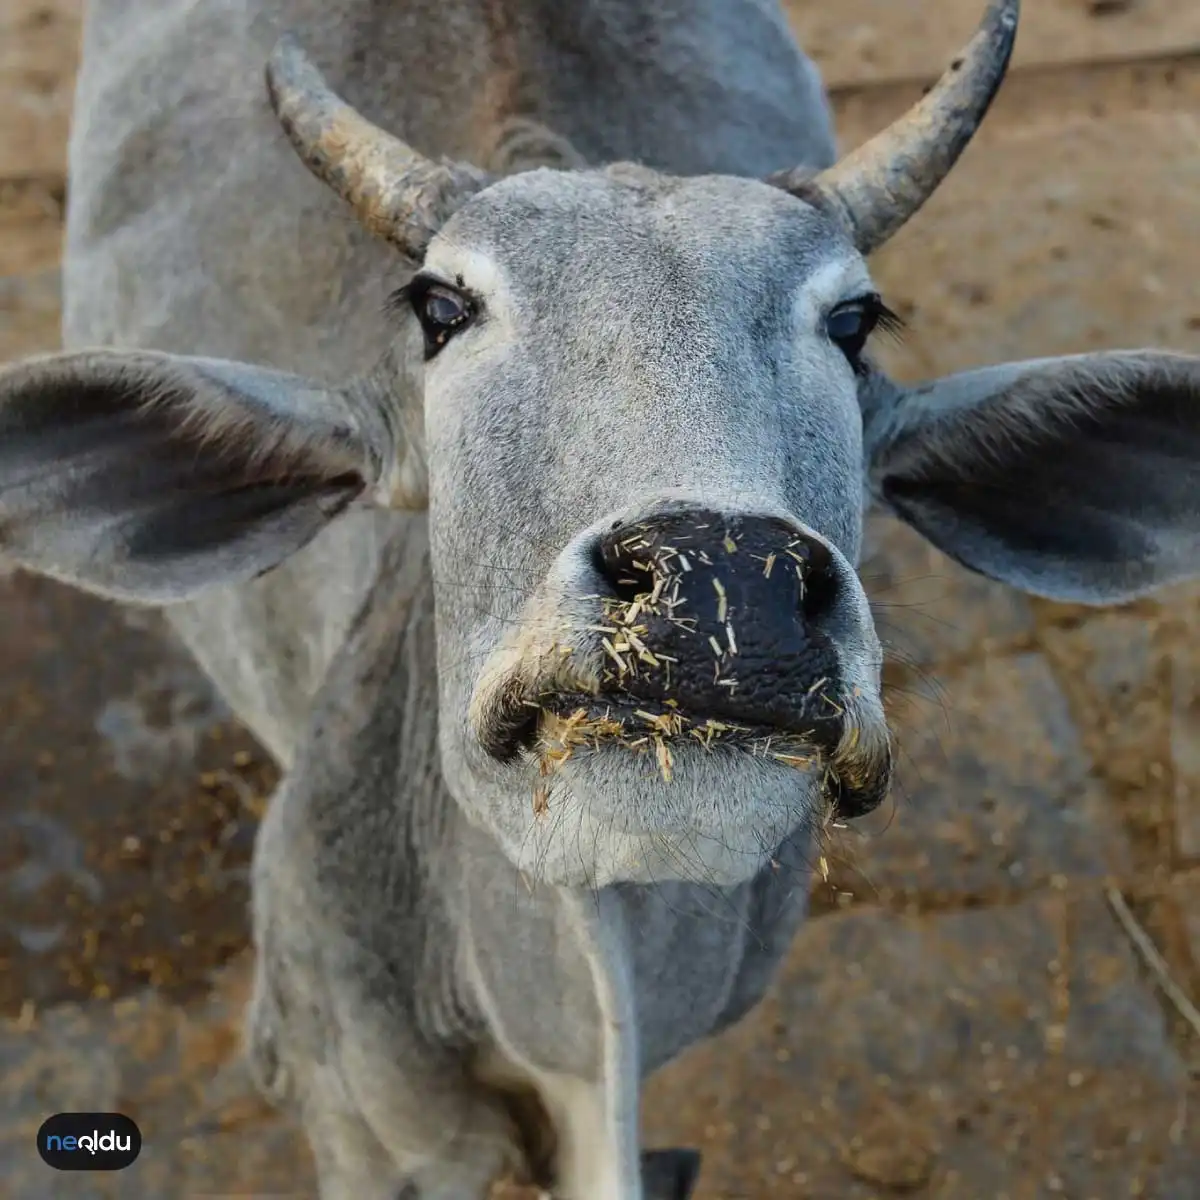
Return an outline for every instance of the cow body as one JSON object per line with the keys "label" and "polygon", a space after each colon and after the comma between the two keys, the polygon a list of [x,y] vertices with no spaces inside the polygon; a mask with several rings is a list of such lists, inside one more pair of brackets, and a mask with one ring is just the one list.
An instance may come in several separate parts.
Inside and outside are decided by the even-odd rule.
{"label": "cow body", "polygon": [[[272,802],[257,850],[254,886],[259,972],[250,1021],[250,1050],[267,1091],[300,1110],[328,1197],[454,1196],[475,1197],[502,1166],[529,1171],[530,1139],[559,1138],[557,1175],[564,1196],[628,1200],[637,1194],[637,1078],[743,1014],[761,995],[806,906],[808,827],[778,846],[772,865],[750,881],[719,889],[702,878],[592,890],[553,888],[517,871],[484,829],[462,818],[442,782],[436,750],[436,674],[424,514],[353,512],[270,575],[166,609],[173,625],[242,718],[291,773]],[[277,36],[292,27],[348,98],[383,127],[402,131],[424,150],[490,164],[512,116],[548,124],[589,161],[635,160],[684,174],[723,172],[755,176],[797,161],[823,168],[835,158],[830,115],[815,69],[795,45],[773,0],[649,6],[632,0],[412,3],[348,1],[336,10],[302,0],[162,5],[96,0],[89,8],[71,148],[65,331],[67,345],[109,344],[253,361],[332,381],[378,359],[391,336],[383,299],[410,274],[401,260],[362,231],[296,161],[266,103],[261,68]],[[550,1122],[512,1114],[510,1097],[533,1085]]]}

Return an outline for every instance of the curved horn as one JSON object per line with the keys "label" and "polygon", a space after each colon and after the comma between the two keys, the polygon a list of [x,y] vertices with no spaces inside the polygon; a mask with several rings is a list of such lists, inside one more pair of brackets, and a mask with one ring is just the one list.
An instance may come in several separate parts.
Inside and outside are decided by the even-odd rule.
{"label": "curved horn", "polygon": [[368,231],[394,244],[409,257],[419,261],[433,236],[459,205],[490,182],[487,175],[467,165],[425,158],[399,139],[372,124],[334,93],[293,36],[285,34],[274,47],[265,71],[270,103],[291,143],[309,170],[345,200]]}
{"label": "curved horn", "polygon": [[804,198],[823,199],[850,233],[859,251],[866,255],[881,245],[912,217],[946,177],[978,129],[1006,73],[1017,31],[1020,0],[992,0],[976,34],[929,93],[893,124],[824,172],[803,178],[797,170],[773,176],[769,181]]}

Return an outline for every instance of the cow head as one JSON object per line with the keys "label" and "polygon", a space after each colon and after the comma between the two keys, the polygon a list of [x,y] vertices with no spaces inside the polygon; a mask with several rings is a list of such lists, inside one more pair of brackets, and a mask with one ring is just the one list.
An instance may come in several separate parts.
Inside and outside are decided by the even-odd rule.
{"label": "cow head", "polygon": [[892,762],[880,698],[881,650],[856,568],[866,505],[882,503],[967,567],[1040,595],[1091,603],[1118,602],[1195,573],[1200,559],[1200,360],[1158,352],[1124,352],[1002,365],[903,389],[883,377],[866,352],[871,334],[892,320],[864,259],[923,204],[966,146],[1003,76],[1015,34],[1018,0],[994,0],[976,36],[937,87],[893,126],[825,173],[785,172],[769,180],[668,177],[638,166],[529,170],[495,179],[469,166],[426,159],[343,104],[291,41],[278,46],[267,73],[274,107],[303,160],[415,269],[393,300],[394,346],[372,372],[337,389],[246,365],[145,353],[85,352],[25,363],[0,377],[0,546],[23,565],[120,598],[164,603],[268,571],[355,503],[429,509],[438,637],[440,735],[446,780],[459,801],[497,834],[511,856],[559,883],[696,876],[729,882],[751,876],[783,838],[834,807],[849,816],[871,809],[886,792]]}

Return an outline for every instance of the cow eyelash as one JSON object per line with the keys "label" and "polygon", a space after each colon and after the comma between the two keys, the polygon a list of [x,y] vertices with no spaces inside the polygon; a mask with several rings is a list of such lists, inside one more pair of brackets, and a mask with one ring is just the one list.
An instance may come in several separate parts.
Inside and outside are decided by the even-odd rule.
{"label": "cow eyelash", "polygon": [[879,295],[875,294],[870,298],[874,306],[876,321],[876,329],[896,339],[901,339],[908,328],[904,318],[889,307]]}
{"label": "cow eyelash", "polygon": [[877,330],[887,333],[899,341],[905,328],[904,320],[888,307],[877,293],[869,293],[838,305],[826,316],[826,332],[832,342],[838,346],[857,373],[865,370],[862,356],[869,338]]}

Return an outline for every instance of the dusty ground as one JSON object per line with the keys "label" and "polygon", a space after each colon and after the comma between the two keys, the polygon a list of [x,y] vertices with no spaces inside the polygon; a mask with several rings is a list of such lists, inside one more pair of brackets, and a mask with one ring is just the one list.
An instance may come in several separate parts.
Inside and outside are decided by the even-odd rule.
{"label": "dusty ground", "polygon": [[[644,1110],[649,1142],[704,1147],[704,1200],[765,1197],[1162,1198],[1200,1198],[1200,1040],[1162,995],[1105,896],[1118,888],[1186,993],[1200,997],[1200,587],[1106,614],[1031,603],[968,576],[902,533],[880,527],[879,549],[863,567],[894,655],[891,694],[906,761],[893,806],[830,850],[830,882],[816,884],[816,909],[769,1001],[737,1030],[691,1054],[652,1083]],[[0,1193],[15,1198],[311,1197],[308,1158],[293,1131],[255,1102],[236,1057],[236,1023],[246,981],[245,864],[271,769],[152,619],[111,609],[38,580],[0,577],[0,1004],[8,1020],[0,1029]],[[983,135],[930,208],[878,258],[877,276],[912,328],[892,364],[908,377],[1009,357],[1148,343],[1200,352],[1200,7],[1175,0],[1029,0],[1015,70]],[[54,347],[57,337],[57,262],[66,123],[78,25],[79,0],[8,0],[0,9],[0,359]],[[797,27],[835,86],[845,144],[856,143],[917,95],[975,20],[981,0],[791,0]],[[115,1176],[52,1175],[34,1155],[33,1132],[51,1111],[122,1110],[140,1121],[147,1143],[137,1167]]]}

